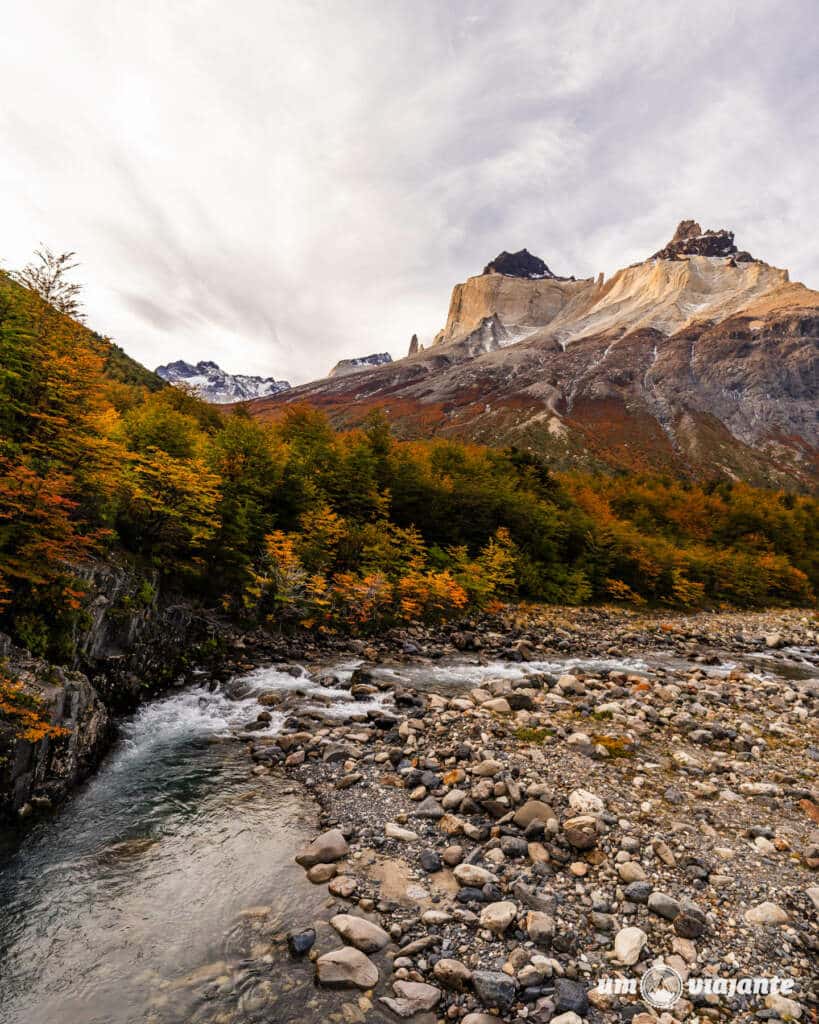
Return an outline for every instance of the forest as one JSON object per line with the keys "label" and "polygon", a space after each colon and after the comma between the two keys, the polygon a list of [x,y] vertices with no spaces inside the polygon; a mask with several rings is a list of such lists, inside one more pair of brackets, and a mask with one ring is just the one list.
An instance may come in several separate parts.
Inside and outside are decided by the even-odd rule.
{"label": "forest", "polygon": [[814,496],[754,489],[740,482],[554,472],[533,452],[487,449],[447,441],[401,442],[392,436],[386,416],[375,411],[360,430],[337,434],[319,411],[292,407],[275,424],[257,422],[243,407],[219,409],[161,381],[79,320],[73,295],[0,273],[0,628],[32,651],[58,661],[68,659],[72,634],[87,612],[88,565],[100,560],[124,561],[144,575],[144,599],[173,591],[243,621],[272,627],[365,633],[412,620],[433,622],[513,600],[562,603],[621,602],[685,608],[812,605],[819,574],[819,506]]}

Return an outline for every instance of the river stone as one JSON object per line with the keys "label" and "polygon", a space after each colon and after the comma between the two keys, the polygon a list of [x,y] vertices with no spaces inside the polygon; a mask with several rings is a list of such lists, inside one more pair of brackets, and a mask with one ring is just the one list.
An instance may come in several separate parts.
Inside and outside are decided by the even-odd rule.
{"label": "river stone", "polygon": [[453,874],[460,886],[479,888],[487,884],[493,883],[497,883],[497,877],[491,872],[486,869],[476,865],[462,863],[457,865],[454,869]]}
{"label": "river stone", "polygon": [[616,957],[622,964],[630,966],[636,963],[643,948],[647,941],[647,935],[643,930],[635,926],[622,928],[616,936],[614,944],[614,952]]}
{"label": "river stone", "polygon": [[339,829],[332,829],[316,838],[312,843],[297,854],[295,858],[296,862],[307,870],[317,864],[335,861],[345,856],[349,850],[348,843]]}
{"label": "river stone", "polygon": [[802,1016],[802,1005],[795,1000],[786,997],[778,993],[769,993],[765,998],[765,1006],[769,1009],[775,1011],[778,1017],[785,1020],[800,1020]]}
{"label": "river stone", "polygon": [[604,801],[598,796],[590,792],[583,789],[576,789],[569,794],[569,804],[571,808],[576,814],[583,815],[597,815],[602,814],[605,809]]}
{"label": "river stone", "polygon": [[503,697],[498,697],[486,701],[482,704],[482,708],[489,711],[500,714],[511,714],[512,709],[508,700]]}
{"label": "river stone", "polygon": [[384,948],[389,943],[389,934],[379,926],[363,918],[345,914],[340,914],[331,918],[329,923],[345,941],[363,952],[368,953],[376,952]]}
{"label": "river stone", "polygon": [[385,833],[386,837],[398,840],[404,842],[411,842],[419,840],[418,834],[410,830],[405,829],[393,822],[388,822],[385,826]]}
{"label": "river stone", "polygon": [[625,883],[630,883],[647,880],[647,876],[645,871],[639,863],[635,861],[628,861],[617,865],[617,870],[620,877]]}
{"label": "river stone", "polygon": [[549,820],[556,819],[557,815],[549,805],[541,801],[532,799],[527,801],[519,808],[514,817],[514,822],[519,828],[524,829],[534,820],[538,820],[546,824]]}
{"label": "river stone", "polygon": [[420,864],[424,871],[428,873],[435,873],[443,869],[443,865],[440,854],[434,850],[424,850],[420,856]]}
{"label": "river stone", "polygon": [[673,928],[677,935],[689,939],[695,939],[702,935],[706,927],[706,918],[703,912],[692,905],[682,907],[679,914],[673,918]]}
{"label": "river stone", "polygon": [[526,928],[528,936],[537,944],[546,946],[550,944],[555,932],[555,922],[552,916],[545,913],[537,911],[531,911],[527,914],[526,921]]}
{"label": "river stone", "polygon": [[648,899],[648,907],[650,911],[671,921],[680,913],[680,906],[677,900],[663,892],[656,891],[651,893]]}
{"label": "river stone", "polygon": [[644,905],[647,904],[652,893],[652,883],[648,881],[637,881],[627,885],[624,890],[624,897],[630,902]]}
{"label": "river stone", "polygon": [[555,1008],[558,1013],[573,1012],[582,1017],[588,1012],[589,1004],[587,989],[581,984],[566,978],[556,978],[554,989],[554,996]]}
{"label": "river stone", "polygon": [[458,991],[463,990],[472,978],[472,971],[465,965],[457,960],[449,958],[443,958],[437,961],[433,969],[434,976],[445,988]]}
{"label": "river stone", "polygon": [[499,901],[487,905],[480,914],[480,925],[497,935],[503,934],[516,917],[517,907],[513,901]]}
{"label": "river stone", "polygon": [[325,954],[317,959],[316,964],[318,982],[328,988],[358,988],[366,990],[372,988],[378,983],[379,973],[377,967],[361,951],[349,946]]}
{"label": "river stone", "polygon": [[287,941],[289,950],[292,955],[298,957],[303,956],[311,949],[315,942],[316,938],[316,933],[315,929],[310,928],[296,933],[292,932],[287,935]]}
{"label": "river stone", "polygon": [[393,988],[398,998],[382,997],[380,1001],[386,1005],[399,1017],[408,1018],[425,1011],[432,1010],[440,1000],[442,994],[439,988],[425,983],[401,980],[393,982]]}
{"label": "river stone", "polygon": [[349,899],[355,893],[357,886],[357,882],[354,877],[347,875],[341,875],[333,878],[328,886],[328,892],[334,896],[345,899]]}
{"label": "river stone", "polygon": [[430,909],[423,912],[421,916],[421,922],[428,926],[435,926],[445,924],[452,920],[452,915],[448,912],[444,910]]}
{"label": "river stone", "polygon": [[445,813],[438,821],[438,828],[446,835],[451,836],[458,835],[464,832],[465,828],[465,824],[462,819],[453,814]]}
{"label": "river stone", "polygon": [[495,1015],[480,1013],[468,1013],[462,1020],[461,1024],[498,1024],[498,1019]]}
{"label": "river stone", "polygon": [[515,998],[516,986],[515,979],[504,973],[495,971],[480,970],[473,972],[473,985],[480,1001],[487,1008],[496,1008],[504,1012],[511,1008]]}
{"label": "river stone", "polygon": [[434,797],[428,796],[411,812],[413,817],[425,818],[436,820],[444,817],[444,810]]}
{"label": "river stone", "polygon": [[442,860],[450,867],[454,867],[458,865],[462,862],[464,854],[464,850],[462,846],[458,845],[452,845],[445,848],[442,854]]}
{"label": "river stone", "polygon": [[592,815],[582,815],[566,820],[563,824],[564,835],[569,844],[576,849],[583,851],[593,849],[597,843],[596,820]]}
{"label": "river stone", "polygon": [[310,882],[314,884],[322,884],[327,882],[334,877],[337,871],[336,865],[328,863],[320,863],[312,866],[307,872],[307,877]]}
{"label": "river stone", "polygon": [[[583,1024],[583,1019],[576,1013],[572,1011],[567,1011],[551,1018],[550,1024]],[[655,1020],[652,1016],[651,1021]],[[636,1018],[632,1018],[634,1021]]]}
{"label": "river stone", "polygon": [[785,924],[789,921],[789,917],[785,910],[772,902],[766,901],[754,907],[750,908],[745,912],[744,917],[746,922],[753,925],[780,925]]}

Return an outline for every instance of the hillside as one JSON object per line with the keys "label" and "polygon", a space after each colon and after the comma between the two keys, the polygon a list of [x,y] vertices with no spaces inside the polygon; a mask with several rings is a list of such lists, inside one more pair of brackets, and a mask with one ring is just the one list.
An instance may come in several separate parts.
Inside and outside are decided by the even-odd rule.
{"label": "hillside", "polygon": [[556,467],[668,471],[697,478],[742,479],[760,485],[812,488],[819,482],[817,407],[819,368],[819,293],[789,281],[788,273],[738,250],[731,231],[702,231],[695,222],[682,222],[670,243],[645,261],[619,271],[608,280],[557,277],[535,257],[504,254],[482,273],[454,287],[446,323],[432,347],[399,361],[345,378],[324,379],[248,407],[254,416],[274,419],[285,405],[305,402],[324,410],[338,426],[356,425],[373,407],[383,407],[401,437],[448,436],[494,445],[513,445],[543,455]]}

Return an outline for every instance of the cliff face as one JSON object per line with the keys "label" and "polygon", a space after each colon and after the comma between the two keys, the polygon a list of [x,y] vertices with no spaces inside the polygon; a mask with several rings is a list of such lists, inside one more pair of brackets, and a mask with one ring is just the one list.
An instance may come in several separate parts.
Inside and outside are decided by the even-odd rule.
{"label": "cliff face", "polygon": [[465,283],[456,285],[453,291],[446,325],[434,340],[435,346],[465,339],[487,318],[497,316],[514,340],[542,327],[577,305],[585,308],[596,289],[594,280],[573,281],[553,278],[531,279],[494,273],[469,278]]}
{"label": "cliff face", "polygon": [[[611,330],[628,331],[652,327],[668,335],[696,321],[725,319],[764,297],[773,298],[789,285],[788,272],[770,266],[736,249],[731,231],[701,232],[698,223],[683,221],[669,245],[644,262],[618,271],[606,283],[601,276],[580,281],[553,277],[538,280],[491,271],[492,262],[484,273],[455,286],[445,327],[434,340],[439,345],[466,338],[485,317],[496,316],[515,341],[541,331],[548,331],[563,343]],[[809,301],[816,294],[802,289]]]}
{"label": "cliff face", "polygon": [[46,706],[49,724],[64,729],[65,734],[32,742],[16,738],[9,721],[0,720],[0,818],[58,803],[95,768],[114,736],[114,715],[132,710],[142,700],[182,679],[196,663],[218,652],[221,643],[215,622],[185,602],[160,599],[153,584],[125,567],[102,562],[84,571],[95,598],[90,603],[88,620],[74,638],[75,659],[71,667],[53,665],[12,644],[8,637],[0,633],[0,669]]}
{"label": "cliff face", "polygon": [[455,286],[446,324],[430,349],[348,380],[318,381],[277,399],[250,404],[250,411],[262,417],[276,416],[283,403],[307,401],[326,410],[337,425],[355,425],[374,406],[384,407],[402,436],[454,436],[494,445],[513,444],[540,452],[558,465],[668,471],[701,477],[719,476],[789,487],[815,487],[819,481],[819,292],[789,282],[788,274],[737,249],[731,231],[704,231],[694,222],[682,222],[670,244],[645,261],[617,272],[609,279],[575,280],[497,272],[503,261],[493,261],[484,273]]}
{"label": "cliff face", "polygon": [[37,695],[47,708],[49,724],[66,730],[64,735],[33,742],[15,739],[9,722],[0,722],[0,818],[9,813],[30,810],[32,806],[49,806],[58,802],[96,766],[111,738],[112,726],[108,710],[86,676],[82,673],[53,666],[12,645],[8,637],[0,633],[0,654],[5,672],[23,684],[27,692]]}

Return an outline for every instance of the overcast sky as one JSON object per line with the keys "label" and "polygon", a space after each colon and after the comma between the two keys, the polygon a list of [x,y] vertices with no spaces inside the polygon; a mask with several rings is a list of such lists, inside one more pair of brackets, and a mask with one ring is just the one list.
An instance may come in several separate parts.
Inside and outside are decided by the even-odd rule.
{"label": "overcast sky", "polygon": [[814,0],[662,3],[368,0],[30,0],[5,10],[0,41],[0,255],[7,270],[21,266],[38,243],[79,253],[89,323],[151,367],[176,358],[214,360],[230,371],[270,374],[299,382],[323,375],[337,359],[384,350],[403,356],[414,331],[427,341],[444,322],[451,288],[504,249],[530,248],[558,273],[586,276],[637,261],[664,245],[682,217],[735,229],[740,246],[819,288],[819,69],[819,7]]}

